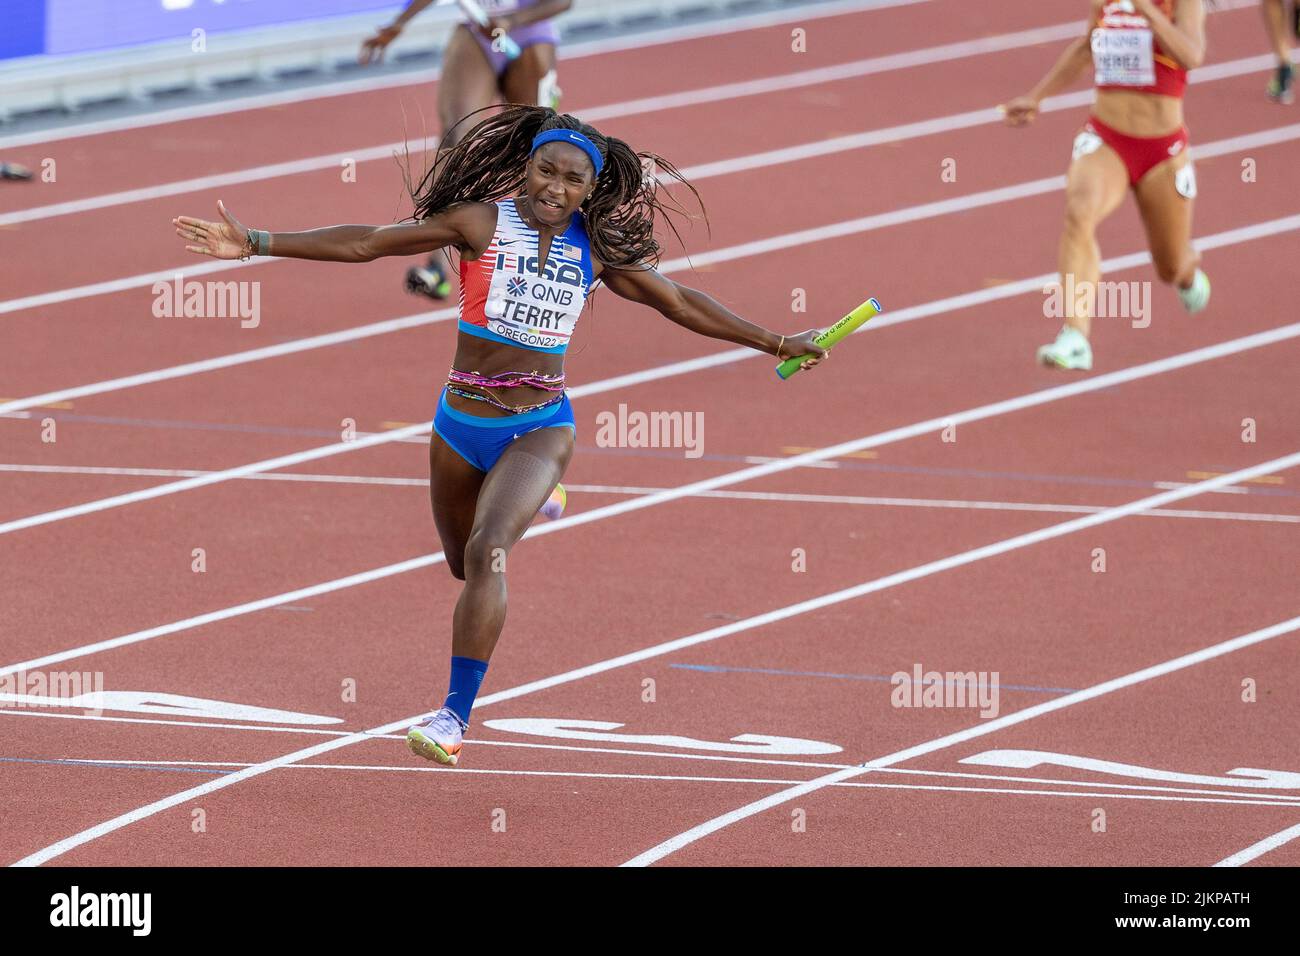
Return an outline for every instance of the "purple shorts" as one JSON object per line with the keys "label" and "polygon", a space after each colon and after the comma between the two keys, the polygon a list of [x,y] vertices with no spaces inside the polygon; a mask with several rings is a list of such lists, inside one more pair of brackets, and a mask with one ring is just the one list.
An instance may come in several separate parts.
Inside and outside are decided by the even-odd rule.
{"label": "purple shorts", "polygon": [[[523,49],[533,45],[545,43],[557,45],[559,37],[558,30],[552,20],[545,20],[539,22],[528,24],[510,31],[508,35]],[[473,26],[466,25],[469,30],[486,56],[496,76],[500,79],[505,72],[510,61],[503,53],[493,50],[491,41]]]}

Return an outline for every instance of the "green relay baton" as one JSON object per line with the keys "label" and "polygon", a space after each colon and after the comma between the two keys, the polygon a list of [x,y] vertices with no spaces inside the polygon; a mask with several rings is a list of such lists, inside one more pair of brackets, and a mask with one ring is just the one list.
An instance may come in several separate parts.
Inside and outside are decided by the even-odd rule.
{"label": "green relay baton", "polygon": [[[856,308],[814,339],[817,345],[827,350],[844,338],[855,331],[873,317],[883,310],[876,298],[870,298]],[[811,353],[803,355],[791,357],[781,362],[776,368],[777,375],[783,380],[787,379],[798,371],[801,363],[811,357]]]}

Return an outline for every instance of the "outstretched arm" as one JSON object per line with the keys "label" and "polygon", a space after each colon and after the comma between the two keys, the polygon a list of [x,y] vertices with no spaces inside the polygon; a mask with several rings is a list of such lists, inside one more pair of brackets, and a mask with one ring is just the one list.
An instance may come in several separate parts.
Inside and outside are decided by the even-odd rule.
{"label": "outstretched arm", "polygon": [[782,358],[811,353],[816,357],[803,364],[805,368],[818,364],[826,354],[813,340],[818,330],[810,330],[796,335],[784,336],[756,325],[731,312],[707,294],[672,281],[651,268],[617,269],[607,267],[600,273],[602,281],[617,295],[627,300],[652,307],[674,323],[696,333],[746,346]]}
{"label": "outstretched arm", "polygon": [[1100,0],[1094,0],[1086,31],[1083,36],[1073,41],[1067,46],[1051,69],[1028,94],[1016,97],[1001,107],[1007,124],[1013,126],[1023,126],[1035,119],[1042,100],[1070,86],[1091,61],[1091,33],[1097,24],[1100,7]]}
{"label": "outstretched arm", "polygon": [[381,60],[389,44],[395,40],[407,23],[431,4],[434,0],[412,0],[392,23],[379,29],[374,35],[363,42],[359,60],[363,65]]}
{"label": "outstretched arm", "polygon": [[[465,252],[481,253],[489,243],[495,226],[495,210],[486,204],[463,203],[420,222],[380,226],[360,225],[338,225],[300,232],[271,233],[263,254],[302,259],[345,262],[367,262],[381,257],[421,254],[452,245]],[[222,222],[211,222],[189,217],[178,217],[173,220],[178,235],[192,243],[185,248],[189,251],[222,259],[242,258],[258,252],[254,231],[248,229],[218,201]]]}

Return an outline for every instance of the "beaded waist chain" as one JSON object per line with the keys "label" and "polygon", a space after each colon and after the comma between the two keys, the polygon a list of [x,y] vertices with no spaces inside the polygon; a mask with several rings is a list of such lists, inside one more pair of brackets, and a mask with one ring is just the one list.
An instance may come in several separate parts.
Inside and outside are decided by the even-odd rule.
{"label": "beaded waist chain", "polygon": [[[528,372],[508,371],[489,376],[476,372],[467,372],[452,368],[448,375],[447,392],[472,400],[482,401],[511,414],[521,414],[542,409],[562,401],[564,397],[564,375],[547,375],[536,371]],[[516,406],[508,405],[490,393],[480,393],[467,390],[464,385],[482,389],[507,388],[526,386],[557,393],[548,400],[530,405]]]}

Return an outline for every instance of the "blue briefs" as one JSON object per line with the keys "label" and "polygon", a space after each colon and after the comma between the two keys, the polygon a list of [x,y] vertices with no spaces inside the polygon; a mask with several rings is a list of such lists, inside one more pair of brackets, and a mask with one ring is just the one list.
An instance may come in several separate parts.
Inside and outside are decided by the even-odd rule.
{"label": "blue briefs", "polygon": [[450,407],[445,387],[440,397],[433,429],[472,466],[488,473],[515,438],[532,431],[550,427],[567,427],[576,430],[574,414],[567,393],[561,401],[552,406],[520,414],[498,417],[479,417]]}

